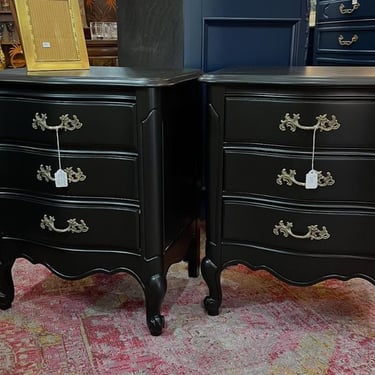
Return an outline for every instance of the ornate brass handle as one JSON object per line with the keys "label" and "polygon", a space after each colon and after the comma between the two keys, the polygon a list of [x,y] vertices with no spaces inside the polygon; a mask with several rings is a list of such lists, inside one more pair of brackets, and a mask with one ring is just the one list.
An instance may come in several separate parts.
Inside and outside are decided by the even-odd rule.
{"label": "ornate brass handle", "polygon": [[345,6],[342,2],[339,7],[339,10],[341,14],[350,14],[359,9],[360,5],[360,3],[353,4],[352,8],[346,9],[345,10]]}
{"label": "ornate brass handle", "polygon": [[60,121],[60,125],[51,126],[46,124],[47,116],[48,115],[44,114],[39,115],[39,113],[36,113],[32,123],[32,127],[37,130],[39,126],[40,127],[42,131],[49,130],[58,130],[62,129],[66,131],[72,131],[78,129],[80,129],[83,125],[78,119],[76,115],[73,115],[71,120],[69,117],[70,116],[66,114],[59,117]]}
{"label": "ornate brass handle", "polygon": [[[78,182],[83,181],[87,178],[86,177],[80,168],[77,168],[77,171],[74,171],[72,167],[66,167],[68,168],[64,168],[64,170],[67,174],[68,182],[70,183],[74,183]],[[40,167],[37,172],[37,179],[41,181],[44,179],[46,182],[55,181],[55,179],[52,175],[52,167],[48,165],[44,166],[45,165],[41,164]]]}
{"label": "ornate brass handle", "polygon": [[[284,181],[288,186],[293,186],[293,183],[299,186],[305,186],[304,182],[297,181],[295,178],[296,174],[296,170],[289,169],[289,173],[284,167],[276,180],[276,181],[278,185],[282,185]],[[318,173],[318,186],[321,187],[332,186],[335,182],[330,172],[327,172],[325,177],[322,172],[323,171],[317,171]]]}
{"label": "ornate brass handle", "polygon": [[283,220],[280,220],[278,224],[274,226],[273,233],[276,235],[282,234],[285,238],[289,236],[299,239],[322,240],[330,239],[330,235],[324,225],[320,231],[317,225],[310,225],[306,228],[308,228],[308,232],[304,235],[297,235],[292,232],[293,224],[294,223],[288,222],[284,224]]}
{"label": "ornate brass handle", "polygon": [[286,131],[288,127],[293,133],[298,128],[304,130],[312,130],[319,129],[320,131],[324,131],[328,132],[329,131],[338,129],[341,125],[337,120],[335,115],[332,115],[331,121],[327,118],[327,114],[319,115],[316,118],[317,121],[315,125],[311,126],[304,126],[299,123],[300,114],[293,114],[292,118],[289,113],[286,113],[284,119],[285,120],[281,120],[279,127],[281,131]]}
{"label": "ornate brass handle", "polygon": [[354,34],[351,39],[352,40],[344,40],[344,36],[342,35],[341,34],[338,38],[338,41],[341,46],[349,46],[358,41],[359,38],[357,34]]}
{"label": "ornate brass handle", "polygon": [[64,233],[68,232],[77,233],[82,233],[86,232],[90,229],[89,228],[84,221],[85,220],[80,220],[79,224],[75,218],[67,220],[68,225],[67,227],[63,229],[59,229],[55,227],[54,223],[55,221],[55,217],[51,216],[47,216],[46,213],[41,220],[40,227],[43,229],[47,229],[50,231],[54,231],[58,233]]}

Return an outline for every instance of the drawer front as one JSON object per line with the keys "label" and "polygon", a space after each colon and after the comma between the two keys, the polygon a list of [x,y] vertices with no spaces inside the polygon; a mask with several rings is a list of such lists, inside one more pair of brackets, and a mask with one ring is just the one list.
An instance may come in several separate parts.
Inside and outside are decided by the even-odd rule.
{"label": "drawer front", "polygon": [[[226,201],[223,208],[223,243],[238,243],[269,247],[280,251],[285,250],[292,250],[298,253],[340,254],[355,255],[374,255],[375,251],[373,244],[372,234],[375,223],[375,215],[357,211],[332,210],[304,209],[290,208],[246,202]],[[288,228],[288,223],[292,223],[292,227]]]}
{"label": "drawer front", "polygon": [[375,53],[361,54],[354,53],[349,55],[350,54],[343,54],[339,52],[337,53],[318,53],[314,55],[314,65],[329,66],[375,66]]}
{"label": "drawer front", "polygon": [[352,0],[337,0],[333,1],[332,0],[328,1],[318,1],[316,9],[316,22],[335,21],[346,21],[362,19],[375,18],[375,4],[373,1],[365,0],[358,0],[359,5],[352,4]]}
{"label": "drawer front", "polygon": [[331,25],[328,27],[319,27],[316,37],[316,49],[318,53],[323,52],[328,52],[335,53],[339,52],[343,54],[343,57],[355,53],[359,55],[364,54],[375,53],[375,27],[373,21],[371,25],[354,26],[348,23],[342,24]]}
{"label": "drawer front", "polygon": [[[4,215],[0,218],[3,235],[22,239],[28,241],[33,241],[60,246],[86,249],[117,249],[121,251],[130,251],[138,254],[140,245],[139,236],[139,208],[121,205],[98,205],[79,202],[70,204],[57,201],[31,198],[23,196],[12,197],[4,197],[2,204]],[[43,220],[43,228],[40,226]]]}
{"label": "drawer front", "polygon": [[305,189],[305,175],[311,168],[311,154],[298,155],[294,154],[258,152],[256,151],[228,150],[224,154],[224,176],[223,189],[226,194],[239,194],[275,197],[292,200],[314,201],[347,202],[357,203],[362,202],[375,202],[375,156],[335,156],[329,155],[325,156],[315,155],[314,169],[321,171],[319,179],[319,185],[317,189]]}
{"label": "drawer front", "polygon": [[67,172],[69,181],[68,187],[60,188],[55,187],[54,174],[59,167],[57,151],[48,151],[39,149],[23,147],[0,146],[0,172],[2,176],[2,187],[12,189],[36,192],[43,194],[57,194],[62,195],[119,198],[134,200],[138,200],[138,184],[137,157],[123,154],[77,153],[61,153],[61,167]]}
{"label": "drawer front", "polygon": [[25,98],[15,99],[2,98],[0,102],[0,112],[5,120],[0,122],[1,138],[10,142],[16,141],[28,144],[45,146],[49,145],[56,146],[56,130],[43,130],[38,124],[35,130],[32,125],[37,113],[47,116],[46,122],[48,126],[57,126],[61,124],[60,116],[66,115],[71,121],[75,115],[83,126],[78,128],[73,123],[68,124],[75,130],[59,130],[59,135],[61,148],[75,148],[80,147],[97,150],[114,149],[133,151],[137,149],[136,125],[136,115],[135,104],[131,103],[117,104],[108,102],[92,101],[88,102],[58,101],[60,102],[30,100]]}
{"label": "drawer front", "polygon": [[[312,145],[313,126],[317,124],[332,123],[331,131],[317,131],[316,140],[316,148],[326,147],[367,147],[372,148],[375,137],[375,128],[372,124],[375,117],[375,105],[369,101],[348,99],[336,100],[291,100],[272,99],[268,98],[264,100],[256,98],[227,97],[226,101],[224,138],[225,142],[279,145],[302,147],[311,149]],[[308,130],[296,127],[292,129],[286,123],[285,130],[281,130],[280,126],[283,121],[290,122],[286,117],[288,113],[292,123],[308,127]],[[340,126],[335,130],[334,115]],[[327,115],[325,119],[318,121],[317,116]],[[294,114],[298,115],[300,119],[293,119]],[[355,93],[350,92],[350,99]]]}

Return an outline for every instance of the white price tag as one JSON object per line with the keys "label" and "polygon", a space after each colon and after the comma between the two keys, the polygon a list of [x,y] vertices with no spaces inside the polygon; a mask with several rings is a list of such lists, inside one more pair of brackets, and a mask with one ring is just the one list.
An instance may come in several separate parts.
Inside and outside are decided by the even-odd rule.
{"label": "white price tag", "polygon": [[306,174],[305,187],[307,189],[314,189],[318,188],[318,173],[317,171],[312,169]]}
{"label": "white price tag", "polygon": [[59,169],[55,172],[54,176],[55,180],[55,186],[58,188],[63,187],[67,187],[68,185],[68,181],[67,174],[64,170],[60,169]]}
{"label": "white price tag", "polygon": [[354,5],[358,3],[358,0],[352,0],[352,4]]}

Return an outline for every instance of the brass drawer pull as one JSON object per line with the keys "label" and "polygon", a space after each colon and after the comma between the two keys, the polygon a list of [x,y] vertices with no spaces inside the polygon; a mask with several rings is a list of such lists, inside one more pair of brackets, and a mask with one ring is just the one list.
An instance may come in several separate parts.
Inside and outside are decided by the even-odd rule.
{"label": "brass drawer pull", "polygon": [[60,121],[60,125],[52,126],[46,124],[47,116],[48,115],[44,114],[39,115],[39,113],[36,113],[32,123],[32,127],[37,130],[39,126],[40,127],[42,131],[49,130],[59,130],[61,129],[67,131],[72,131],[78,129],[80,129],[83,125],[78,119],[76,115],[73,115],[71,120],[69,117],[70,116],[66,114],[59,117]]}
{"label": "brass drawer pull", "polygon": [[[68,181],[70,183],[74,183],[78,182],[83,181],[87,178],[86,177],[80,168],[77,168],[77,171],[74,171],[72,167],[67,167],[63,169],[66,172]],[[55,179],[52,175],[52,167],[48,165],[44,166],[45,165],[41,164],[40,167],[37,172],[37,179],[41,181],[44,179],[46,182],[55,181]]]}
{"label": "brass drawer pull", "polygon": [[300,114],[293,114],[292,118],[289,113],[286,113],[283,121],[282,119],[279,127],[281,131],[286,131],[288,127],[292,132],[296,132],[297,128],[304,130],[313,130],[317,129],[321,131],[329,131],[338,129],[341,125],[337,120],[335,115],[332,115],[331,121],[327,118],[327,114],[320,115],[316,117],[317,121],[315,125],[311,126],[306,126],[299,124]]}
{"label": "brass drawer pull", "polygon": [[53,231],[59,233],[64,233],[68,232],[77,233],[82,233],[86,232],[90,229],[89,228],[84,221],[85,220],[80,220],[79,224],[75,218],[67,220],[68,225],[65,229],[60,229],[56,228],[54,224],[55,220],[55,216],[48,216],[45,214],[41,220],[40,227],[43,229],[48,229],[49,231]]}
{"label": "brass drawer pull", "polygon": [[351,39],[352,40],[344,40],[344,36],[342,35],[341,34],[338,38],[338,41],[341,46],[349,46],[358,41],[359,38],[357,34],[354,34]]}
{"label": "brass drawer pull", "polygon": [[359,9],[360,5],[360,3],[353,4],[352,8],[345,9],[345,6],[342,2],[339,7],[339,10],[341,14],[350,14]]}
{"label": "brass drawer pull", "polygon": [[282,234],[285,238],[289,236],[299,239],[322,240],[330,239],[330,235],[324,225],[320,231],[317,225],[310,225],[306,228],[308,228],[308,232],[304,235],[297,235],[292,232],[293,223],[289,222],[285,225],[282,219],[281,221],[280,219],[279,224],[275,225],[273,232],[276,235]]}
{"label": "brass drawer pull", "polygon": [[[305,182],[301,182],[296,180],[295,178],[296,174],[296,170],[289,169],[289,173],[284,167],[276,180],[276,181],[278,185],[282,185],[285,182],[288,186],[292,186],[294,184],[305,187]],[[330,172],[327,172],[325,177],[321,171],[317,171],[318,175],[318,186],[321,187],[332,186],[335,182]]]}

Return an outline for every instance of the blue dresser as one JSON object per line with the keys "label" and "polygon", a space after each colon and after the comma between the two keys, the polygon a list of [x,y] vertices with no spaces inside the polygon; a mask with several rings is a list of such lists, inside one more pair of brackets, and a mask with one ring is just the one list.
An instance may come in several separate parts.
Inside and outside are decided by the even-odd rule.
{"label": "blue dresser", "polygon": [[198,68],[204,71],[210,71],[229,66],[305,65],[309,27],[308,23],[310,0],[264,0],[259,2],[251,0],[136,0],[122,0],[118,5],[119,39],[119,57],[121,66],[150,66],[162,68]]}
{"label": "blue dresser", "polygon": [[184,62],[186,66],[200,68],[205,71],[210,71],[229,66],[244,66],[301,65],[305,64],[308,33],[309,0],[268,0],[264,1],[234,0],[191,0],[184,3],[185,16],[185,35]]}
{"label": "blue dresser", "polygon": [[314,65],[375,65],[375,1],[371,0],[317,0],[316,21],[314,41]]}

